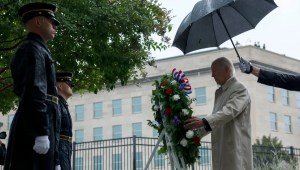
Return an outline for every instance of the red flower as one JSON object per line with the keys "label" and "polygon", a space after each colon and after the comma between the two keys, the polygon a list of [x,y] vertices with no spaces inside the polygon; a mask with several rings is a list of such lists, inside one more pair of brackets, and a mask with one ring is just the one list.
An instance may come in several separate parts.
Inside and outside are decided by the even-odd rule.
{"label": "red flower", "polygon": [[167,82],[163,82],[162,81],[161,86],[167,86],[169,84]]}
{"label": "red flower", "polygon": [[170,117],[172,110],[170,107],[166,107],[165,111],[165,115],[168,117]]}
{"label": "red flower", "polygon": [[193,138],[194,144],[199,145],[200,143],[200,138],[196,136]]}
{"label": "red flower", "polygon": [[173,90],[172,88],[168,88],[165,93],[167,95],[171,95],[171,94]]}

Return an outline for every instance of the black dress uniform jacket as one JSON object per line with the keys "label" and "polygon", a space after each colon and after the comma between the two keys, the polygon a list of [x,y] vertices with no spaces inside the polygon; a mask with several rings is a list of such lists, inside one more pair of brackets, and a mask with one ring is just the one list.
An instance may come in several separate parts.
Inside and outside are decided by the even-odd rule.
{"label": "black dress uniform jacket", "polygon": [[[29,33],[17,50],[15,55],[12,59],[11,64],[11,71],[14,83],[14,92],[19,98],[19,105],[10,128],[7,152],[7,157],[4,170],[54,170],[58,155],[58,146],[60,123],[57,101],[54,100],[57,95],[56,80],[54,66],[49,49],[40,36],[34,33]],[[36,153],[33,149],[36,136],[48,135],[50,142],[50,148],[46,155]]]}
{"label": "black dress uniform jacket", "polygon": [[[59,163],[61,167],[61,170],[71,170],[71,165],[72,145],[71,141],[72,137],[72,121],[70,113],[68,108],[68,104],[66,100],[63,97],[59,96],[59,110],[61,117],[61,129],[60,133],[61,137],[59,143]],[[69,137],[69,140],[67,140],[68,138],[66,137]]]}
{"label": "black dress uniform jacket", "polygon": [[294,75],[290,74],[278,73],[261,69],[258,77],[258,82],[267,85],[277,87],[293,91],[300,91],[300,75]]}

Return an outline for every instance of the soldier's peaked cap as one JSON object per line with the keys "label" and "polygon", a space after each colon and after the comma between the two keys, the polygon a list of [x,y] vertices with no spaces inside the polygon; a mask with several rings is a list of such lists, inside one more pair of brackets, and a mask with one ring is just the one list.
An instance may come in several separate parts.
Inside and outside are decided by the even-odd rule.
{"label": "soldier's peaked cap", "polygon": [[29,3],[22,6],[18,11],[18,14],[21,18],[22,16],[22,21],[25,23],[32,18],[36,16],[43,16],[54,21],[54,23],[57,27],[60,24],[58,20],[56,18],[54,14],[56,12],[57,8],[58,7],[54,4],[43,2],[36,2],[32,3]]}
{"label": "soldier's peaked cap", "polygon": [[72,80],[73,73],[71,72],[57,72],[56,74],[56,78],[57,82],[64,82],[71,86],[72,87],[74,87],[74,84]]}

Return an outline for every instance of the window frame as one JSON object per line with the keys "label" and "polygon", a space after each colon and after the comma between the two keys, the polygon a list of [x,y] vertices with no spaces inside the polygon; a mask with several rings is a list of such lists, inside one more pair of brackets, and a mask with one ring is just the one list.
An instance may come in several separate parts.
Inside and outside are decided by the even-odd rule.
{"label": "window frame", "polygon": [[[94,103],[93,104],[93,117],[94,119],[98,119],[103,118],[103,102],[96,102]],[[97,108],[97,107],[99,103],[99,107],[101,108]]]}
{"label": "window frame", "polygon": [[[112,115],[115,116],[121,116],[122,114],[122,99],[114,99],[116,100],[112,100]],[[119,107],[116,107],[117,106]]]}
{"label": "window frame", "polygon": [[[133,123],[132,124],[132,135],[135,135],[137,137],[142,137],[143,132],[142,134],[143,130],[142,132],[142,122],[135,122]],[[134,127],[137,126],[139,127]],[[135,129],[138,128],[140,129]]]}
{"label": "window frame", "polygon": [[[273,112],[269,112],[269,122],[270,130],[273,131],[278,131],[278,120],[277,113]],[[273,115],[275,120],[272,120],[272,117]],[[273,129],[273,127],[274,125],[275,129]]]}
{"label": "window frame", "polygon": [[[76,129],[75,132],[75,142],[78,143],[84,142],[84,129]],[[82,137],[78,137],[79,134],[80,136],[82,132]]]}
{"label": "window frame", "polygon": [[[196,103],[195,101],[196,105],[206,105],[207,103],[207,98],[206,87],[198,87],[196,88],[195,89],[195,93]],[[197,99],[202,99],[200,100]],[[202,94],[199,94],[200,93]]]}
{"label": "window frame", "polygon": [[[135,114],[142,113],[142,96],[134,96],[136,97],[132,97],[132,113]],[[136,108],[138,108],[137,112],[136,110],[135,107]],[[138,101],[135,101],[136,100]]]}
{"label": "window frame", "polygon": [[[75,105],[75,119],[76,123],[78,121],[84,121],[84,104],[79,104],[81,105]],[[81,111],[83,112],[80,112]]]}
{"label": "window frame", "polygon": [[[113,125],[112,128],[112,138],[114,139],[118,139],[122,138],[122,125]],[[118,131],[114,131],[116,130],[118,130],[114,128],[120,128],[118,133]],[[121,137],[118,137],[119,136]]]}

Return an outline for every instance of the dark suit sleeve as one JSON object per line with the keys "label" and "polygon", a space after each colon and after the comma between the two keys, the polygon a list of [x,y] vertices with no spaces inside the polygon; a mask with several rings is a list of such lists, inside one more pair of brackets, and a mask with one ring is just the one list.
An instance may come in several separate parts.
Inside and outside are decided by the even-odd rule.
{"label": "dark suit sleeve", "polygon": [[205,118],[202,119],[204,124],[204,129],[208,132],[212,131],[212,130],[208,122]]}
{"label": "dark suit sleeve", "polygon": [[295,75],[282,73],[278,73],[261,69],[258,78],[258,82],[267,85],[277,87],[293,91],[300,91],[300,75]]}

